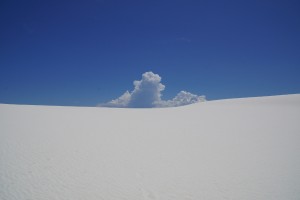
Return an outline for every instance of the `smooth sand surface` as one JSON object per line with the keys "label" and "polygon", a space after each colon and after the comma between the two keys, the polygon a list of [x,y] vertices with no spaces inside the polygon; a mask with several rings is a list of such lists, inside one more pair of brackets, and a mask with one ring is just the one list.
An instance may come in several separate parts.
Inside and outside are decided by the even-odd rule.
{"label": "smooth sand surface", "polygon": [[0,104],[0,200],[145,200],[300,200],[300,95],[285,95],[278,96],[211,101],[175,108],[139,109],[99,108],[15,105]]}

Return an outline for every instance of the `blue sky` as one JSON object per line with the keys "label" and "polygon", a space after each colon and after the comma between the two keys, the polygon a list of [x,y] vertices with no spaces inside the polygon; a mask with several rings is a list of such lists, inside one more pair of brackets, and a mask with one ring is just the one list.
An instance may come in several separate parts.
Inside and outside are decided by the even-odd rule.
{"label": "blue sky", "polygon": [[152,71],[162,77],[162,83],[166,86],[162,98],[169,99],[175,96],[179,91],[184,90],[200,95],[205,95],[208,100],[230,98],[300,93],[300,1],[282,0],[221,1],[158,0],[121,1],[113,0],[59,1],[26,1],[2,0],[0,4],[0,103],[62,105],[93,106],[101,102],[107,102],[120,96],[124,91],[133,89],[132,81],[141,79],[143,72]]}

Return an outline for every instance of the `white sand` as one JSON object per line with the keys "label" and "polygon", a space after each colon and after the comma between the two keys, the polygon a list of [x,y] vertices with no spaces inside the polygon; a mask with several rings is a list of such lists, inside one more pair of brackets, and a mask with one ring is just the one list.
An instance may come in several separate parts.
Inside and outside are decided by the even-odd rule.
{"label": "white sand", "polygon": [[183,107],[155,109],[126,109],[11,105],[0,104],[0,200],[145,200],[149,199],[174,200],[300,200],[300,94],[269,97],[224,100],[200,103]]}

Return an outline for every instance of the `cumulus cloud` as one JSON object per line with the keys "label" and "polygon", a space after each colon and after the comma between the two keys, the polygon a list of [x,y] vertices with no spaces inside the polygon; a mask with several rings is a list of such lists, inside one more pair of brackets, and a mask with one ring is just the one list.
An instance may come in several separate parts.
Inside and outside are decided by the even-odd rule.
{"label": "cumulus cloud", "polygon": [[184,91],[179,92],[173,99],[169,100],[162,100],[162,91],[166,88],[161,82],[161,77],[157,74],[152,73],[154,72],[145,72],[142,76],[141,80],[133,82],[134,86],[134,90],[130,92],[127,91],[122,95],[118,98],[110,101],[110,102],[103,104],[98,105],[104,107],[121,107],[140,108],[163,107],[174,107],[179,106],[186,105],[198,102],[205,101],[205,96],[200,96]]}
{"label": "cumulus cloud", "polygon": [[157,107],[174,107],[186,105],[205,101],[205,96],[200,96],[193,94],[189,92],[184,91],[180,91],[172,100],[163,101],[163,100],[156,102],[155,105]]}

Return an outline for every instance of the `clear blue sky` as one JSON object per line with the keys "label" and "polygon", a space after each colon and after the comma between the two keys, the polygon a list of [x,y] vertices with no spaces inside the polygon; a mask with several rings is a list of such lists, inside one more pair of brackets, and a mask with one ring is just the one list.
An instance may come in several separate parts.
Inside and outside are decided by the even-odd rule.
{"label": "clear blue sky", "polygon": [[119,0],[72,0],[68,1],[42,0],[30,1],[2,0],[0,4],[0,103],[64,105],[93,106],[100,102],[106,102],[133,88],[132,81],[141,78],[141,74],[147,71],[152,71],[162,76],[162,82],[166,87],[163,98],[171,98],[182,89],[200,95],[206,95],[208,100],[228,98],[300,93],[300,0],[268,0],[238,0],[234,1],[216,0],[166,0]]}

